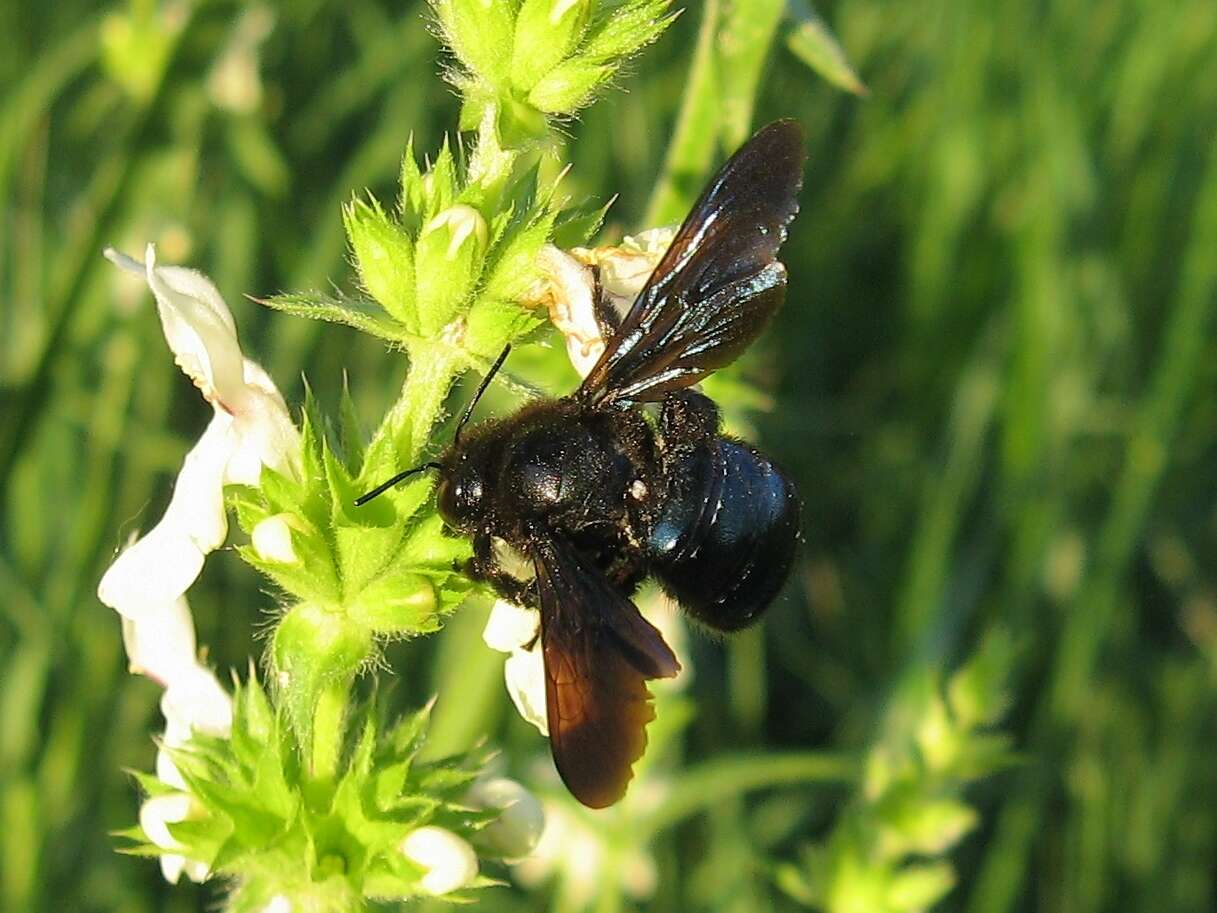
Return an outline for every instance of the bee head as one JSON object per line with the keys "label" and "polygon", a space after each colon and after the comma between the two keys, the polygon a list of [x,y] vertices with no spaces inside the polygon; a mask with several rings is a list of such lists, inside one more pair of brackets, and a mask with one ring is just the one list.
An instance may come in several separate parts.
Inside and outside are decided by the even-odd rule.
{"label": "bee head", "polygon": [[481,468],[463,452],[442,472],[437,492],[437,505],[442,518],[452,527],[462,530],[471,530],[484,515],[486,486]]}

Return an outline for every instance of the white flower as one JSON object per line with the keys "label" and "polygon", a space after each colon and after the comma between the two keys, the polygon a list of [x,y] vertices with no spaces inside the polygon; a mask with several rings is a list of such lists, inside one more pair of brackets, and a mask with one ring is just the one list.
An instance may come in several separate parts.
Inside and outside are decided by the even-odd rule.
{"label": "white flower", "polygon": [[[225,739],[230,734],[232,721],[232,700],[212,671],[198,662],[195,631],[188,603],[183,595],[163,610],[147,612],[135,619],[122,617],[122,633],[131,673],[148,675],[165,689],[159,705],[167,723],[156,757],[156,775],[162,782],[179,790],[187,790],[187,784],[171,758],[171,751],[186,744],[195,732]],[[164,849],[178,849],[164,825],[185,819],[192,808],[190,797],[185,792],[148,799],[140,811],[141,824],[151,840]],[[161,856],[162,871],[167,880],[175,884],[184,870],[193,881],[202,881],[208,874],[208,864],[177,854]]]}
{"label": "white flower", "polygon": [[539,616],[537,612],[515,606],[503,600],[498,600],[493,606],[482,637],[491,649],[510,654],[504,664],[504,671],[507,688],[513,702],[522,717],[535,726],[542,735],[548,736],[548,730],[545,691],[546,685],[542,652],[539,637]]}
{"label": "white flower", "polygon": [[598,267],[601,289],[618,316],[624,316],[673,239],[675,231],[672,227],[648,230],[635,237],[626,237],[619,246],[592,248],[574,248],[569,254],[549,244],[544,247],[537,258],[543,277],[542,281],[526,295],[526,299],[547,307],[551,321],[566,339],[567,353],[572,365],[581,377],[586,376],[604,351],[605,343],[596,312],[596,286],[591,267]]}
{"label": "white flower", "polygon": [[673,240],[676,230],[672,226],[646,230],[636,236],[625,236],[620,245],[589,249],[575,248],[571,253],[584,264],[598,266],[601,287],[614,303],[622,315],[627,311]]}
{"label": "white flower", "polygon": [[101,601],[131,620],[173,604],[189,587],[203,568],[203,557],[221,546],[229,527],[224,511],[224,484],[232,482],[257,485],[264,465],[284,473],[296,475],[300,457],[300,436],[275,385],[262,368],[242,355],[232,314],[209,278],[192,270],[156,264],[156,249],[149,244],[142,264],[109,248],[105,256],[119,267],[142,275],[152,290],[167,342],[178,365],[216,411],[206,431],[185,458],[165,515],[149,533],[121,554],[103,577],[96,593]]}
{"label": "white flower", "polygon": [[551,245],[545,245],[537,258],[544,277],[540,288],[530,293],[528,297],[546,305],[552,323],[565,336],[568,358],[580,376],[586,376],[603,352],[605,345],[596,317],[594,305],[595,286],[591,270],[572,256]]}
{"label": "white flower", "polygon": [[544,812],[539,801],[519,783],[507,778],[498,777],[476,781],[464,797],[464,803],[476,808],[501,810],[499,817],[477,833],[477,840],[495,853],[509,860],[519,860],[531,853],[539,841],[545,826]]}
{"label": "white flower", "polygon": [[426,870],[420,882],[423,891],[433,895],[446,894],[466,886],[473,882],[478,873],[478,862],[475,852],[469,843],[450,831],[436,826],[426,826],[410,832],[400,843],[399,850],[408,859]]}
{"label": "white flower", "polygon": [[657,866],[648,848],[636,841],[623,838],[621,823],[629,820],[616,809],[606,812],[589,812],[583,809],[574,810],[568,801],[544,800],[545,828],[540,841],[530,857],[513,866],[513,876],[526,887],[536,887],[551,879],[560,881],[558,907],[577,911],[590,907],[603,887],[606,878],[613,878],[628,896],[641,902],[654,894],[658,881]]}
{"label": "white flower", "polygon": [[[500,599],[494,603],[483,632],[483,640],[491,649],[509,654],[504,664],[504,676],[509,695],[522,718],[536,727],[541,734],[548,737],[548,731],[544,661],[539,632],[539,615],[536,611],[519,607]],[[686,627],[674,603],[657,590],[649,596],[639,601],[638,606],[644,617],[658,628],[664,639],[677,655],[686,655]],[[656,681],[652,686],[662,691],[679,691],[685,689],[692,676],[691,664],[686,659],[675,678]]]}
{"label": "white flower", "polygon": [[[139,815],[140,826],[150,841],[161,849],[172,850],[179,849],[180,845],[169,832],[168,824],[186,821],[196,809],[194,800],[186,793],[172,793],[151,798],[145,801],[141,807]],[[190,881],[203,882],[209,873],[209,866],[204,862],[188,859],[180,854],[168,853],[160,857],[161,871],[168,882],[176,884],[184,871]]]}

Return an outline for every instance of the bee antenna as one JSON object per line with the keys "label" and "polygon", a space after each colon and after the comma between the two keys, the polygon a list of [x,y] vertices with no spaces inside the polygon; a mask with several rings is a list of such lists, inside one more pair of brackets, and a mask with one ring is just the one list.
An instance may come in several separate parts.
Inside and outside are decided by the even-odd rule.
{"label": "bee antenna", "polygon": [[428,462],[421,465],[399,473],[357,498],[354,502],[356,507],[361,506],[388,490],[401,481],[415,474],[432,469],[443,469],[442,463],[434,462]]}
{"label": "bee antenna", "polygon": [[474,396],[467,407],[459,422],[454,435],[454,446],[459,444],[463,429],[470,419],[475,408],[491,382],[507,358],[511,350],[511,346],[509,342],[504,348],[482,380]]}

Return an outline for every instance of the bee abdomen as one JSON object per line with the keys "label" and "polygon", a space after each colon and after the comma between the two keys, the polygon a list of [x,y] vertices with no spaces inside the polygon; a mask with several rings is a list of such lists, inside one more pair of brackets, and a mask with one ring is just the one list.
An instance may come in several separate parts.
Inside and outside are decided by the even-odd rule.
{"label": "bee abdomen", "polygon": [[799,532],[800,504],[793,482],[764,455],[739,442],[719,436],[674,456],[665,471],[672,482],[669,497],[661,506],[648,536],[647,548],[656,576],[689,613],[711,627],[725,631],[737,630],[751,624],[772,601],[786,580],[794,557]]}

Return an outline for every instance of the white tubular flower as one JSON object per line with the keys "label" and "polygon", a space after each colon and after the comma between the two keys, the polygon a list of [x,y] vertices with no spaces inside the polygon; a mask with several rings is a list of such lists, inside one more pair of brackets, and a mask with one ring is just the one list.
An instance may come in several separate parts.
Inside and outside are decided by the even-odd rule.
{"label": "white tubular flower", "polygon": [[619,313],[624,314],[637,296],[673,240],[677,230],[671,226],[646,230],[636,236],[626,236],[620,245],[589,249],[575,248],[571,253],[581,262],[599,267],[601,287],[617,307]]}
{"label": "white tubular flower", "polygon": [[588,814],[582,811],[573,811],[567,801],[544,800],[545,827],[541,839],[532,855],[512,867],[513,875],[518,882],[527,887],[537,887],[553,879],[559,883],[558,894],[565,909],[580,910],[591,907],[607,879],[614,879],[628,896],[637,901],[645,901],[653,895],[658,885],[658,870],[652,854],[646,846],[632,841],[622,842],[608,836],[603,813]]}
{"label": "white tubular flower", "polygon": [[675,230],[670,227],[646,231],[635,237],[626,237],[619,246],[595,248],[574,248],[569,254],[551,245],[544,247],[537,258],[544,279],[525,298],[548,308],[551,321],[565,337],[569,359],[579,375],[585,378],[604,351],[605,343],[596,311],[596,284],[591,267],[598,267],[600,286],[610,307],[623,317],[674,238]]}
{"label": "white tubular flower", "polygon": [[539,637],[539,616],[537,612],[515,606],[500,599],[493,606],[483,633],[484,642],[493,649],[510,654],[504,664],[504,671],[507,688],[512,700],[521,716],[536,727],[542,735],[548,736],[548,729],[545,694],[546,684],[542,652]]}
{"label": "white tubular flower", "polygon": [[477,856],[469,843],[449,830],[435,826],[425,826],[409,833],[399,845],[400,852],[409,860],[426,870],[420,882],[423,892],[434,895],[443,895],[467,886],[474,881],[478,873]]}
{"label": "white tubular flower", "polygon": [[149,245],[142,264],[109,248],[105,256],[123,269],[142,275],[155,296],[164,334],[177,363],[216,411],[203,436],[185,458],[169,505],[160,521],[148,534],[122,553],[103,577],[97,592],[100,600],[133,621],[175,603],[201,572],[204,556],[221,545],[228,530],[222,492],[225,483],[258,484],[263,464],[286,474],[297,474],[300,456],[300,438],[281,395],[263,369],[242,355],[232,315],[213,283],[200,273],[185,268],[156,266],[154,246]]}
{"label": "white tubular flower", "polygon": [[[180,845],[169,832],[168,825],[188,820],[194,808],[193,798],[184,793],[175,793],[150,798],[142,804],[139,815],[140,825],[148,839],[158,847],[168,850],[180,849]],[[209,874],[209,866],[204,862],[188,859],[178,854],[169,853],[161,856],[160,861],[163,875],[169,883],[176,884],[184,872],[191,881],[203,882]]]}
{"label": "white tubular flower", "polygon": [[510,861],[520,860],[529,855],[537,845],[545,826],[544,810],[536,797],[516,781],[506,778],[492,778],[475,782],[466,795],[464,801],[475,808],[500,810],[500,816],[480,831],[476,839],[490,850]]}
{"label": "white tubular flower", "polygon": [[577,259],[551,245],[546,245],[539,254],[538,261],[544,276],[542,286],[529,296],[547,307],[551,322],[565,337],[568,357],[578,374],[583,378],[590,371],[604,350],[605,344],[595,313],[595,285],[591,270]]}

